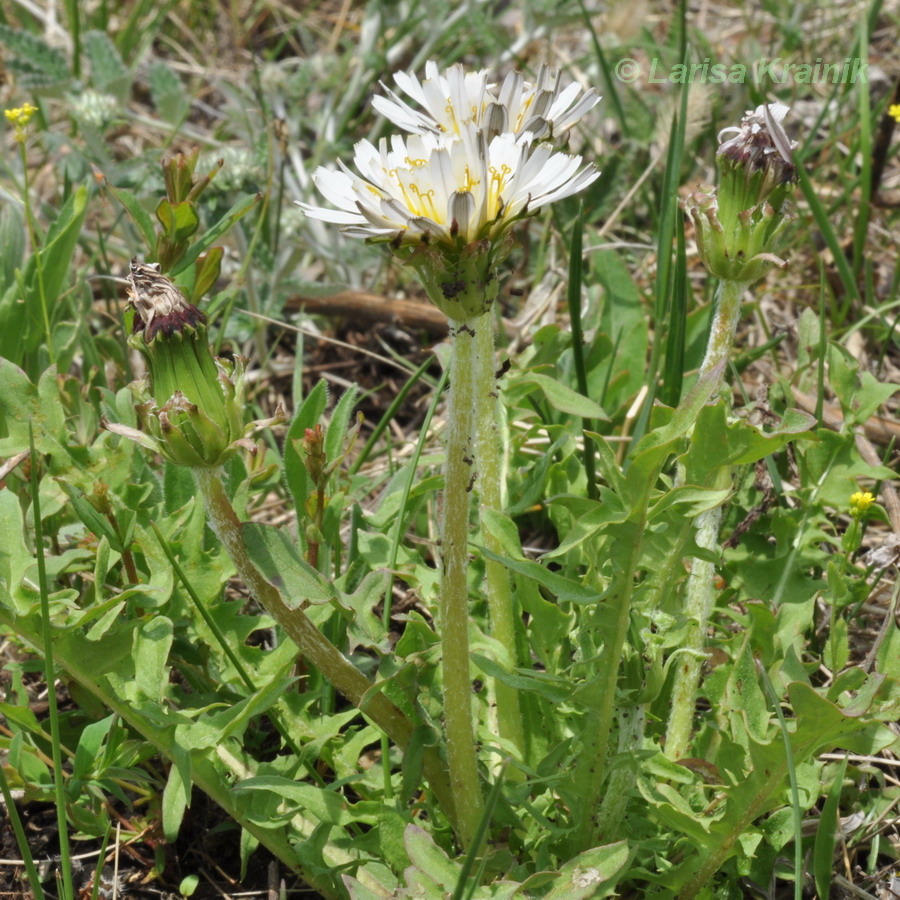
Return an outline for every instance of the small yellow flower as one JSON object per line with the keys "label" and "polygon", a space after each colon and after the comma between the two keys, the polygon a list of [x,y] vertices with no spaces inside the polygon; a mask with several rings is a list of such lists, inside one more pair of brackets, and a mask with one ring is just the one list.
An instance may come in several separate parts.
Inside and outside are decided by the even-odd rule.
{"label": "small yellow flower", "polygon": [[859,519],[863,517],[874,502],[875,498],[870,492],[857,492],[850,496],[850,510],[851,514],[854,518]]}
{"label": "small yellow flower", "polygon": [[892,104],[888,110],[888,114],[897,121],[900,122],[900,104]]}
{"label": "small yellow flower", "polygon": [[22,107],[5,110],[5,116],[8,122],[15,127],[16,132],[15,137],[16,141],[22,143],[25,139],[25,129],[37,108],[26,102]]}

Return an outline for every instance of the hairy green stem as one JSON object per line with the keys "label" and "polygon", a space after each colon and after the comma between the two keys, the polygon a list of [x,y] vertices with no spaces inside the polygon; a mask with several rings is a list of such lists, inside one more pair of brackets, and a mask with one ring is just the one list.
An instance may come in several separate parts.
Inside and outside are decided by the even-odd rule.
{"label": "hairy green stem", "polygon": [[598,832],[608,844],[621,839],[626,835],[626,819],[625,812],[630,798],[634,792],[640,770],[639,753],[643,746],[646,722],[646,706],[641,706],[619,707],[616,714],[618,736],[616,758],[610,768],[608,780],[598,815]]}
{"label": "hairy green stem", "polygon": [[[475,331],[474,377],[476,428],[475,458],[478,475],[477,486],[481,510],[503,511],[502,489],[506,482],[503,457],[504,437],[501,431],[501,414],[495,366],[493,321],[492,312],[488,312],[470,322]],[[512,588],[508,569],[496,560],[485,559],[486,587],[492,634],[502,649],[503,657],[497,661],[510,673],[516,667],[516,626]],[[515,745],[524,757],[525,739],[518,693],[514,687],[498,681],[495,686],[499,732],[501,737]],[[504,554],[501,540],[487,530],[482,529],[482,538],[487,549],[498,555]]]}
{"label": "hairy green stem", "polygon": [[[288,608],[277,588],[267,581],[252,562],[245,545],[240,522],[225,491],[221,469],[196,468],[195,473],[206,507],[210,525],[230,556],[239,574],[251,593],[279,623],[307,660],[313,664],[331,684],[387,734],[403,750],[413,734],[413,726],[401,710],[379,691],[373,689],[373,684],[316,627],[301,608]],[[454,822],[454,797],[438,754],[429,748],[425,751],[424,768],[426,777],[439,802],[450,819]]]}
{"label": "hairy green stem", "polygon": [[478,776],[474,737],[471,681],[469,671],[469,648],[468,541],[470,498],[475,479],[474,450],[472,438],[475,421],[475,397],[474,380],[475,332],[469,324],[451,321],[451,345],[450,389],[441,536],[441,596],[440,600],[444,721],[450,781],[456,805],[459,830],[464,846],[469,846],[476,833],[483,810],[483,800]]}
{"label": "hairy green stem", "polygon": [[[696,693],[699,683],[709,617],[714,604],[713,581],[716,567],[714,562],[694,558],[686,590],[684,613],[690,622],[676,669],[665,748],[668,759],[678,760],[688,756],[692,732]],[[697,547],[711,551],[715,551],[722,515],[721,506],[699,514],[695,520]]]}
{"label": "hairy green stem", "polygon": [[[727,363],[730,351],[733,345],[741,310],[741,299],[750,285],[744,282],[724,280],[720,281],[715,301],[715,309],[705,356],[699,372],[701,378],[723,363]],[[720,377],[724,378],[725,366]]]}
{"label": "hairy green stem", "polygon": [[[675,760],[688,756],[693,725],[694,711],[709,618],[714,604],[713,582],[716,568],[713,562],[694,558],[686,590],[684,611],[690,622],[681,657],[676,668],[665,749],[668,758]],[[700,371],[700,377],[708,376],[714,369],[719,368],[719,383],[712,392],[717,393],[723,380],[729,353],[733,345],[741,310],[741,299],[750,284],[722,279],[715,300],[715,309],[705,356]],[[695,520],[697,546],[713,552],[717,546],[722,510],[718,507],[701,513]]]}
{"label": "hairy green stem", "polygon": [[582,747],[575,764],[572,821],[575,827],[572,852],[580,852],[594,845],[597,829],[596,814],[600,792],[606,776],[609,742],[616,711],[616,691],[619,672],[629,625],[635,575],[641,551],[641,540],[646,524],[646,504],[645,500],[635,519],[625,524],[616,544],[626,548],[625,556],[615,576],[617,585],[605,604],[606,610],[594,609],[594,628],[599,632],[602,628],[601,619],[607,616],[614,622],[611,632],[604,630],[608,636],[603,642],[597,662],[597,673],[585,691],[584,702],[589,709],[582,735]]}

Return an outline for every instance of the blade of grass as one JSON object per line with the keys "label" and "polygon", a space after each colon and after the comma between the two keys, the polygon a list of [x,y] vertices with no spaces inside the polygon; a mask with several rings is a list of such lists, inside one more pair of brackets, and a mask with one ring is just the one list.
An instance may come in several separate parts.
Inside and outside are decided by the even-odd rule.
{"label": "blade of grass", "polygon": [[294,362],[294,367],[292,375],[292,387],[291,396],[294,409],[299,408],[302,404],[304,399],[303,386],[303,365],[305,358],[305,337],[303,332],[297,331],[295,335]]}
{"label": "blade of grass", "polygon": [[662,400],[667,406],[676,407],[681,399],[684,373],[685,345],[687,322],[687,300],[689,289],[687,273],[686,253],[683,218],[675,224],[677,241],[672,296],[666,345],[662,383]]}
{"label": "blade of grass", "polygon": [[873,0],[873,1],[867,14],[867,20],[866,25],[868,33],[870,34],[876,29],[883,4],[883,0]]}
{"label": "blade of grass", "polygon": [[255,692],[257,687],[230,646],[221,630],[200,599],[156,523],[151,520],[150,524],[160,546],[166,556],[168,561],[192,602],[195,608],[212,632],[220,647],[234,667],[239,676],[249,691]]}
{"label": "blade of grass", "polygon": [[[368,458],[373,448],[414,386],[432,364],[433,360],[430,356],[427,360],[421,364],[405,383],[381,418],[356,459],[350,467],[349,472],[350,476],[356,474]],[[429,412],[428,421],[430,421],[431,412]],[[436,397],[441,393],[438,389]],[[445,383],[442,378],[441,384]],[[423,424],[423,429],[427,428]]]}
{"label": "blade of grass", "polygon": [[[587,378],[584,356],[584,335],[582,326],[581,305],[583,258],[582,246],[583,224],[583,202],[580,203],[571,238],[567,300],[570,317],[573,357],[578,390],[584,397],[589,397]],[[587,483],[587,494],[590,499],[596,500],[599,496],[596,477],[595,447],[589,434],[597,430],[595,424],[591,418],[582,418],[582,424],[584,445],[583,454],[583,462]]]}
{"label": "blade of grass", "polygon": [[795,161],[800,162],[804,161],[810,154],[813,144],[815,141],[820,127],[829,111],[834,109],[840,105],[835,102],[838,94],[841,88],[840,79],[831,89],[828,97],[823,101],[822,106],[812,126],[806,132],[806,136],[800,148],[794,152],[794,157]]}
{"label": "blade of grass", "polygon": [[[387,568],[388,574],[383,607],[383,625],[386,632],[390,629],[392,609],[392,596],[397,557],[404,532],[405,514],[410,493],[414,482],[419,460],[423,451],[432,419],[442,396],[449,374],[449,369],[445,368],[433,396],[420,430],[420,436],[408,465],[408,475],[403,484],[391,546],[390,554]],[[394,795],[389,765],[390,753],[390,740],[383,732],[381,739],[385,799],[390,800]],[[379,424],[386,426],[393,416],[393,411],[407,391],[430,363],[429,358],[409,380],[384,416]]]}
{"label": "blade of grass", "polygon": [[[171,9],[177,4],[178,0],[170,0],[166,3],[157,5],[157,0],[140,0],[132,8],[125,26],[115,39],[123,60],[127,63],[136,53],[138,45],[144,42],[150,43],[154,40],[159,24],[165,22]],[[154,11],[152,23],[143,20],[150,15]]]}
{"label": "blade of grass", "polygon": [[[470,880],[470,876],[480,849],[484,843],[493,813],[501,793],[503,778],[508,763],[505,759],[496,777],[486,800],[485,807],[471,846],[466,855],[451,900],[462,900],[465,894],[465,900],[470,900],[481,881],[478,877]],[[486,860],[483,857],[480,869],[483,869]]]}
{"label": "blade of grass", "polygon": [[813,869],[816,888],[819,897],[827,898],[831,896],[830,891],[833,872],[834,854],[839,835],[838,825],[839,803],[848,761],[846,754],[840,764],[829,792],[819,820],[819,827],[815,839],[813,855]]}
{"label": "blade of grass", "polygon": [[900,321],[900,313],[898,313],[891,322],[884,340],[881,343],[881,348],[875,370],[876,377],[881,379],[886,355],[888,351],[896,342],[894,337],[897,332]]}
{"label": "blade of grass", "polygon": [[620,326],[616,333],[610,353],[608,366],[604,378],[603,386],[600,394],[599,403],[601,407],[605,406],[610,383],[619,351],[623,335],[623,330]]}
{"label": "blade of grass", "polygon": [[72,45],[72,73],[75,79],[80,79],[82,71],[81,63],[82,49],[81,31],[80,8],[80,4],[79,0],[65,0],[66,14],[70,30]]}
{"label": "blade of grass", "polygon": [[823,264],[820,259],[820,292],[819,315],[819,339],[817,369],[817,384],[815,417],[820,427],[824,427],[824,420],[823,416],[824,408],[825,365],[827,340],[826,301],[826,278]]}
{"label": "blade of grass", "polygon": [[795,851],[794,860],[795,877],[794,882],[794,900],[803,900],[803,864],[802,823],[797,776],[790,736],[779,698],[765,669],[757,660],[757,669],[777,716],[785,747],[785,756],[791,791],[791,801]]}
{"label": "blade of grass", "polygon": [[6,778],[4,767],[0,764],[0,788],[2,792],[9,822],[13,829],[18,847],[22,857],[30,886],[36,900],[44,900],[45,896],[41,886],[41,882],[32,857],[25,833]]}
{"label": "blade of grass", "polygon": [[[646,431],[650,413],[656,397],[663,335],[668,332],[671,322],[667,323],[672,269],[672,243],[675,227],[675,217],[678,211],[677,196],[685,138],[685,123],[687,115],[688,85],[680,85],[680,106],[672,121],[665,168],[661,190],[657,250],[657,271],[654,313],[654,336],[647,376],[648,395],[642,407],[634,428],[630,444],[633,448]],[[680,54],[684,65],[688,63],[685,22],[686,12],[686,0],[681,0],[679,6],[681,27]]]}
{"label": "blade of grass", "polygon": [[110,835],[110,831],[108,828],[103,837],[98,857],[93,876],[93,885],[91,895],[91,900],[98,900],[99,894],[101,887],[101,877],[105,862],[105,857]]}
{"label": "blade of grass", "polygon": [[403,485],[392,541],[388,565],[388,578],[383,615],[383,624],[387,630],[390,626],[392,588],[397,558],[404,531],[405,512],[420,458],[424,448],[431,422],[441,398],[448,379],[449,369],[445,368],[436,388],[420,430],[420,436],[408,465],[408,475]]}
{"label": "blade of grass", "polygon": [[50,620],[49,595],[44,548],[39,489],[40,482],[38,460],[34,442],[33,427],[29,422],[29,438],[31,469],[31,494],[40,599],[42,638],[45,676],[48,693],[48,715],[50,726],[54,789],[57,819],[61,875],[60,892],[64,900],[73,900],[74,892],[67,826],[65,789],[63,774],[59,720],[56,696],[53,654],[53,638]]}
{"label": "blade of grass", "polygon": [[861,304],[855,279],[833,227],[804,166],[798,160],[797,167],[799,186],[809,206],[818,227],[826,244],[830,250],[848,301],[855,300]]}
{"label": "blade of grass", "polygon": [[[866,79],[861,79],[858,89],[858,101],[857,105],[858,119],[859,149],[860,160],[858,212],[854,226],[853,245],[853,274],[858,279],[865,259],[865,246],[871,209],[872,159],[872,142],[869,86]],[[860,18],[857,51],[860,57],[868,58],[868,45],[867,10]]]}
{"label": "blade of grass", "polygon": [[586,26],[590,35],[594,51],[601,73],[605,92],[612,102],[616,118],[623,136],[627,138],[630,134],[630,129],[618,91],[618,86],[612,75],[608,61],[598,38],[593,24],[593,20],[586,7],[583,0],[577,0]]}

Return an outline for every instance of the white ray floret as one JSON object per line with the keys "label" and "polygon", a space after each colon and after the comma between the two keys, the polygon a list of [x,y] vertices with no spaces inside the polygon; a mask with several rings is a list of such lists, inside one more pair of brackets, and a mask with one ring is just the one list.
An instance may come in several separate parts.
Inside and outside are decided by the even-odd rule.
{"label": "white ray floret", "polygon": [[356,145],[354,160],[358,176],[341,164],[340,172],[319,167],[312,176],[316,186],[335,209],[299,203],[309,216],[342,225],[346,234],[373,240],[393,241],[398,244],[441,243],[456,245],[482,239],[496,239],[519,218],[549,203],[579,192],[600,175],[592,163],[582,164],[582,158],[555,151],[546,144],[532,144],[530,133],[518,138],[513,133],[502,133],[490,139],[470,123],[455,135],[416,134],[382,140],[377,147],[365,139]]}

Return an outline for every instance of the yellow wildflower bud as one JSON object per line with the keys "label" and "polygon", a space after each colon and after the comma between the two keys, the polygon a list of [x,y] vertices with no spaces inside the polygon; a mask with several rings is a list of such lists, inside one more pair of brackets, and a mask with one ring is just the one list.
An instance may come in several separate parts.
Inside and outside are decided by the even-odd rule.
{"label": "yellow wildflower bud", "polygon": [[31,119],[37,108],[26,102],[22,107],[5,110],[5,116],[8,122],[16,128],[15,141],[22,143],[25,139],[25,128]]}
{"label": "yellow wildflower bud", "polygon": [[856,519],[861,519],[867,512],[869,508],[874,502],[875,498],[870,492],[855,492],[850,498],[850,513]]}
{"label": "yellow wildflower bud", "polygon": [[900,104],[891,104],[888,110],[888,114],[898,122],[900,122]]}

